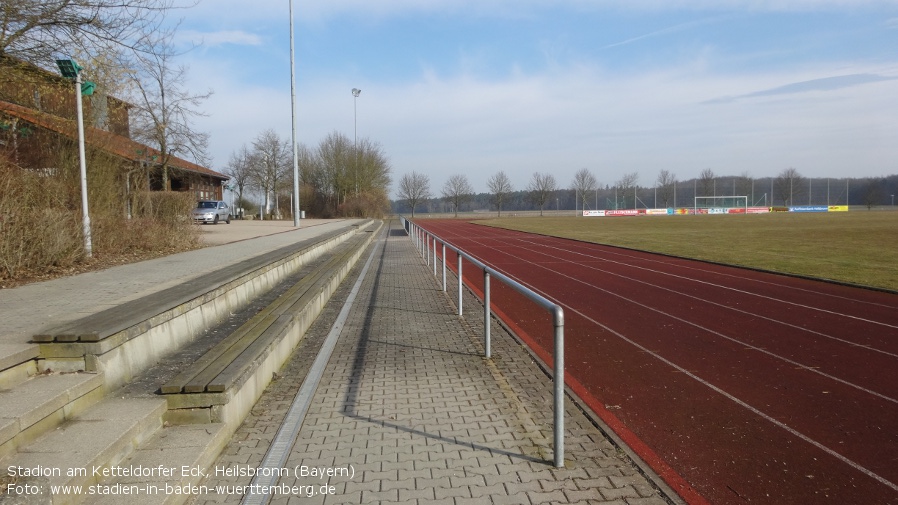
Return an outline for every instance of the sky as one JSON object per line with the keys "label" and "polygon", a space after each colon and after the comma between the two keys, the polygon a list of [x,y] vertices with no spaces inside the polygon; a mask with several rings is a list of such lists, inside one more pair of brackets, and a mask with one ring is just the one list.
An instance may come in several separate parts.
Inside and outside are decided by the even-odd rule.
{"label": "sky", "polygon": [[[640,186],[653,187],[662,168],[687,181],[708,167],[718,175],[774,176],[792,166],[806,177],[860,177],[898,174],[898,0],[294,0],[297,141],[313,148],[332,131],[379,143],[390,162],[394,193],[400,176],[414,171],[428,175],[435,195],[451,175],[464,174],[477,192],[487,192],[487,178],[501,170],[508,174],[515,189],[524,189],[535,172],[552,172],[561,188],[571,187],[575,171],[587,167],[603,186],[612,186],[626,174],[637,173]],[[231,154],[269,128],[288,140],[291,134],[289,0],[202,0],[196,6],[174,12],[181,41],[201,44],[181,58],[189,68],[189,87],[213,92],[196,127],[209,133],[212,168],[224,172]],[[351,88],[362,89],[355,99]]]}

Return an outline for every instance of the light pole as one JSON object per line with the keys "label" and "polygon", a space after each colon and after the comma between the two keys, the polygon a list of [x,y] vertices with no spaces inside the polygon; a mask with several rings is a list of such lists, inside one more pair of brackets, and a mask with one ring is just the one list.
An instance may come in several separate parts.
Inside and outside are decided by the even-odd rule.
{"label": "light pole", "polygon": [[357,139],[357,99],[362,91],[357,88],[353,88],[351,91],[354,98],[354,140],[355,162],[355,174],[356,196],[358,197],[359,188],[358,179],[358,162]]}
{"label": "light pole", "polygon": [[91,82],[82,82],[80,72],[82,68],[72,59],[65,60],[55,60],[62,75],[67,78],[74,79],[75,84],[78,137],[81,190],[82,203],[83,225],[84,248],[87,257],[92,257],[92,249],[91,228],[88,207],[86,164],[83,117],[82,95],[92,95],[95,84]]}
{"label": "light pole", "polygon": [[299,176],[297,144],[296,117],[295,69],[294,35],[293,22],[293,0],[290,0],[289,7],[290,29],[291,91],[292,151],[293,153],[293,177],[294,181],[293,188],[293,220],[295,228],[300,226]]}

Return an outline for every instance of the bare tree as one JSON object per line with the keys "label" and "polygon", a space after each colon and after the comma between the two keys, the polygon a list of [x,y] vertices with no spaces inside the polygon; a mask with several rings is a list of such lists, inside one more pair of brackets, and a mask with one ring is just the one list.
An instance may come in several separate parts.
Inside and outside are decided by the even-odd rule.
{"label": "bare tree", "polygon": [[659,173],[656,181],[657,195],[661,200],[663,207],[670,207],[672,202],[676,206],[675,197],[675,186],[677,182],[677,177],[671,172],[663,168]]}
{"label": "bare tree", "polygon": [[626,205],[627,198],[630,193],[633,193],[634,197],[634,209],[636,205],[635,191],[639,177],[638,172],[633,172],[624,175],[617,181],[616,185],[620,192],[620,196],[623,202],[623,207],[626,208],[627,204]]}
{"label": "bare tree", "polygon": [[457,174],[449,177],[442,189],[442,197],[453,207],[455,217],[457,217],[459,209],[462,205],[471,199],[473,192],[473,188],[465,175]]}
{"label": "bare tree", "polygon": [[417,204],[422,201],[431,197],[429,186],[429,178],[425,175],[414,171],[409,174],[403,175],[399,182],[398,195],[399,199],[407,201],[412,210],[412,217],[414,217]]}
{"label": "bare tree", "polygon": [[887,179],[870,178],[865,184],[862,195],[864,205],[870,210],[875,206],[882,204],[886,197]]}
{"label": "bare tree", "polygon": [[315,154],[318,160],[317,167],[318,171],[316,175],[317,184],[325,193],[327,199],[335,212],[339,205],[345,202],[350,192],[355,192],[355,153],[352,140],[343,134],[335,131],[326,136],[320,143]]}
{"label": "bare tree", "polygon": [[699,174],[699,187],[701,194],[695,196],[716,196],[716,175],[711,168],[706,168]]}
{"label": "bare tree", "polygon": [[350,198],[351,205],[347,205],[344,211],[344,216],[348,213],[360,217],[376,217],[382,213],[385,208],[377,209],[389,206],[388,192],[391,181],[391,168],[383,148],[377,143],[365,138],[358,141],[352,146],[354,167],[352,176],[355,182],[355,196]]}
{"label": "bare tree", "polygon": [[747,196],[751,199],[753,199],[753,189],[754,183],[753,179],[748,172],[743,172],[736,178],[735,185],[735,196]]}
{"label": "bare tree", "polygon": [[489,189],[493,196],[492,199],[498,210],[498,217],[501,217],[502,206],[504,202],[513,189],[509,178],[504,171],[500,171],[491,176],[487,183]]}
{"label": "bare tree", "polygon": [[245,190],[252,180],[252,173],[253,163],[252,154],[245,144],[239,150],[231,153],[229,162],[224,172],[230,176],[230,182],[233,187],[237,189],[237,202],[238,206],[243,203]]}
{"label": "bare tree", "polygon": [[527,187],[528,197],[533,203],[539,207],[541,216],[543,216],[543,210],[545,205],[557,189],[557,183],[553,175],[547,173],[543,174],[535,171]]}
{"label": "bare tree", "polygon": [[208,134],[196,131],[192,123],[195,118],[206,116],[199,109],[200,105],[211,96],[212,90],[201,93],[193,93],[185,88],[188,68],[182,65],[175,65],[174,61],[178,55],[172,43],[173,30],[155,35],[153,39],[147,41],[146,52],[135,51],[133,65],[129,71],[134,90],[132,101],[133,105],[131,117],[133,137],[158,149],[161,155],[157,163],[161,166],[163,190],[169,190],[169,163],[173,156],[188,158],[204,165],[209,164],[207,152]]}
{"label": "bare tree", "polygon": [[597,179],[595,177],[588,169],[582,168],[576,173],[572,184],[572,188],[577,194],[581,204],[581,208],[585,209],[589,195],[595,191],[598,185]]}
{"label": "bare tree", "polygon": [[167,13],[174,8],[173,0],[96,0],[84,1],[62,0],[4,0],[0,5],[0,56],[9,56],[41,66],[52,65],[52,58],[63,48],[69,48],[70,53],[91,54],[105,54],[138,48],[145,44],[145,36],[159,31]]}
{"label": "bare tree", "polygon": [[777,195],[782,202],[783,206],[789,206],[793,205],[794,197],[803,194],[804,189],[803,178],[797,169],[790,167],[780,172],[775,181],[774,185],[774,189]]}
{"label": "bare tree", "polygon": [[253,179],[263,193],[264,199],[262,213],[268,212],[271,208],[271,195],[275,196],[274,214],[279,217],[280,213],[278,208],[277,193],[287,176],[287,172],[292,169],[292,152],[289,147],[289,142],[280,138],[278,134],[270,129],[261,133],[253,142]]}

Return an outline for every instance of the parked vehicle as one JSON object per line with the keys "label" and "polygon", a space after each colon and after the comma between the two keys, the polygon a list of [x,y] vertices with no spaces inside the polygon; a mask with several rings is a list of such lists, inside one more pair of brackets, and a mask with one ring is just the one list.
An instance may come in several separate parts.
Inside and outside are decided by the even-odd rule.
{"label": "parked vehicle", "polygon": [[221,220],[230,225],[230,209],[226,202],[222,201],[209,200],[205,201],[199,201],[196,208],[192,212],[192,217],[196,222],[218,224]]}

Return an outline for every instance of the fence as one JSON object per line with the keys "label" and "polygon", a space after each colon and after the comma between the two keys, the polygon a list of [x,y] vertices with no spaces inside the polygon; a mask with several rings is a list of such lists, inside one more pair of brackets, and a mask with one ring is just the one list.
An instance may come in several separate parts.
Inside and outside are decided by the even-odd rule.
{"label": "fence", "polygon": [[484,349],[486,358],[491,358],[491,347],[490,324],[491,320],[490,279],[495,278],[523,295],[541,307],[549,311],[553,318],[554,336],[553,368],[554,392],[554,465],[558,468],[564,467],[564,315],[562,307],[498,271],[486,265],[445,240],[418,226],[413,222],[401,217],[402,223],[428,267],[432,265],[434,275],[437,276],[437,248],[438,242],[442,247],[442,290],[447,291],[446,272],[446,252],[447,248],[457,253],[458,295],[458,315],[463,317],[463,259],[467,260],[475,266],[483,271],[484,281],[483,299],[484,305]]}

